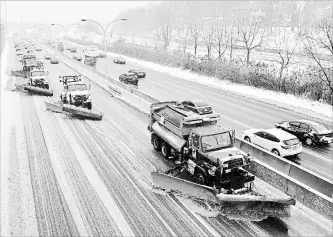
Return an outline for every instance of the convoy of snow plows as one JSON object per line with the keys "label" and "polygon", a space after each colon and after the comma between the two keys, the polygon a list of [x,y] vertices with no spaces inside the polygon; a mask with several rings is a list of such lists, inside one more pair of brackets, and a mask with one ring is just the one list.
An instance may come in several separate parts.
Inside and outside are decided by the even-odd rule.
{"label": "convoy of snow plows", "polygon": [[[263,219],[269,216],[281,217],[290,215],[290,206],[296,203],[295,199],[286,195],[272,197],[259,193],[254,187],[255,176],[246,170],[253,163],[253,158],[235,147],[235,130],[226,129],[219,125],[220,114],[213,111],[211,107],[201,101],[169,101],[151,104],[150,108],[148,129],[151,134],[151,143],[154,149],[166,159],[173,162],[173,168],[165,172],[152,172],[151,176],[154,184],[153,191],[171,193],[188,196],[204,203],[210,207],[218,207],[219,213],[227,215],[250,216],[254,219]],[[46,108],[51,111],[65,113],[85,118],[101,120],[104,114],[92,110],[92,104],[90,90],[91,86],[82,82],[80,75],[58,76],[63,86],[63,91],[58,102],[46,102]],[[27,83],[18,87],[30,93],[45,96],[53,96],[53,92],[50,88],[48,82],[48,74],[41,65],[37,65],[35,54],[22,55],[22,70],[11,72],[14,76],[27,78]],[[84,63],[95,65],[96,51],[85,49],[87,56]],[[130,75],[139,73],[141,77],[145,77],[145,73],[132,70]],[[245,135],[244,139],[251,143],[249,135]],[[188,175],[184,178],[180,178],[184,173]],[[289,144],[291,148],[296,144]],[[16,48],[21,46],[17,43]]]}

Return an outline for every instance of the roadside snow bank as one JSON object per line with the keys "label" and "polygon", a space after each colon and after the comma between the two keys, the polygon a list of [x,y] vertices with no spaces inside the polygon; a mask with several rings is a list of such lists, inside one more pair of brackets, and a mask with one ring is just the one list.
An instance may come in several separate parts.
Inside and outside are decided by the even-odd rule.
{"label": "roadside snow bank", "polygon": [[269,103],[281,106],[281,104],[285,104],[292,110],[296,108],[300,108],[312,111],[319,114],[323,115],[331,119],[333,118],[333,107],[329,105],[303,98],[292,95],[253,87],[234,83],[224,80],[220,80],[216,78],[212,77],[205,76],[194,73],[187,70],[183,70],[179,68],[173,68],[145,61],[144,61],[113,53],[107,53],[111,56],[123,56],[127,60],[138,65],[170,75],[176,77],[211,87],[226,90],[245,95],[250,97],[259,99]]}
{"label": "roadside snow bank", "polygon": [[[220,80],[214,77],[203,76],[180,68],[174,68],[157,64],[114,53],[109,52],[108,55],[115,57],[120,56],[124,57],[126,60],[143,67],[170,75],[175,77],[206,86],[236,93],[271,104],[273,104],[279,107],[285,108],[311,116],[310,111],[325,116],[330,120],[333,118],[333,106],[315,101],[282,93],[244,85],[234,83],[224,80]],[[76,45],[81,46],[83,45],[76,44],[71,42]]]}

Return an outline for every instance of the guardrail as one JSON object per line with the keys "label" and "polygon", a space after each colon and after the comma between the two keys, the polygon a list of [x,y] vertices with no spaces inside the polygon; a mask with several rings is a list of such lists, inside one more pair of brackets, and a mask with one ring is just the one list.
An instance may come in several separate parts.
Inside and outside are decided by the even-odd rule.
{"label": "guardrail", "polygon": [[[249,143],[237,137],[235,146],[244,151],[251,153],[252,156],[256,158],[252,165],[250,166],[249,171],[272,186],[295,198],[299,202],[313,210],[329,218],[333,219],[333,206],[332,195],[333,185],[331,181],[322,178],[308,170],[294,164],[266,151],[255,145]],[[143,103],[144,105],[142,111],[148,114],[149,112],[149,101],[143,101],[139,100],[133,101],[133,105],[142,108]],[[106,77],[101,73],[91,68],[88,69],[96,75],[97,74],[102,78]],[[136,95],[130,92],[125,95],[132,95],[138,98],[145,93],[140,92]],[[88,67],[80,62],[80,66],[87,68]],[[153,102],[159,102],[155,98]],[[145,95],[149,98],[153,98],[148,95]]]}

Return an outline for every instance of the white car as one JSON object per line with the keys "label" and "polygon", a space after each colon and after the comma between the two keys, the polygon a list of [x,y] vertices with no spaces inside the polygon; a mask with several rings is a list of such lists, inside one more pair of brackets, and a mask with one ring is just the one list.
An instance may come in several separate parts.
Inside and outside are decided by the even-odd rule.
{"label": "white car", "polygon": [[242,137],[245,141],[252,143],[261,147],[279,156],[284,157],[291,156],[295,156],[301,153],[303,149],[302,144],[299,139],[295,136],[291,134],[280,129],[274,128],[269,129],[250,129],[243,132]]}

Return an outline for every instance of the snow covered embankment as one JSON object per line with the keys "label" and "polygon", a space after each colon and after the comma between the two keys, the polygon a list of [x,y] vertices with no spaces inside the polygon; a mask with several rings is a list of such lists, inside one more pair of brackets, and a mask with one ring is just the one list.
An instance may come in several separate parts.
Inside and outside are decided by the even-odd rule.
{"label": "snow covered embankment", "polygon": [[30,181],[30,175],[27,157],[25,140],[20,97],[19,93],[11,91],[15,83],[13,78],[7,74],[12,60],[8,43],[6,43],[1,58],[1,159],[1,224],[1,236],[37,236],[38,232],[35,213],[33,196]]}

